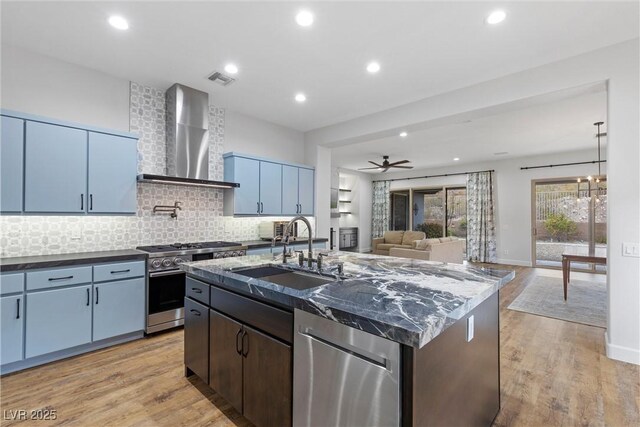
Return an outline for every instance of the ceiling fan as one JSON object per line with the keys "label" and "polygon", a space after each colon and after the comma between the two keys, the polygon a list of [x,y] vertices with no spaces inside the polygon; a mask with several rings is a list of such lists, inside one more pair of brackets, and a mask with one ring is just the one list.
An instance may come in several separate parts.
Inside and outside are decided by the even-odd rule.
{"label": "ceiling fan", "polygon": [[384,154],[382,165],[372,161],[368,161],[376,167],[361,168],[357,170],[365,170],[382,169],[382,172],[385,172],[391,168],[410,169],[414,166],[401,166],[402,164],[409,163],[409,160],[405,160],[397,161],[389,164],[388,156]]}

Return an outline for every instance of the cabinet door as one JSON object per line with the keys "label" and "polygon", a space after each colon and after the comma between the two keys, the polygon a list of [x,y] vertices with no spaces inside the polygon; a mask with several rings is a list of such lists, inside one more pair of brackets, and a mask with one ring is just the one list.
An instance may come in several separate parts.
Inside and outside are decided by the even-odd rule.
{"label": "cabinet door", "polygon": [[4,212],[22,212],[23,182],[24,126],[24,121],[16,118],[2,116],[0,132],[0,159],[1,163],[0,168],[0,209]]}
{"label": "cabinet door", "polygon": [[209,385],[238,411],[242,412],[243,403],[242,390],[243,377],[241,349],[243,328],[241,324],[211,309],[209,315],[210,326],[209,353]]}
{"label": "cabinet door", "polygon": [[[269,245],[269,247],[262,248],[248,249],[247,251],[247,255],[255,255],[270,254],[272,253],[272,249]],[[276,251],[278,251],[278,247],[276,247]],[[282,251],[281,247],[280,249],[280,253]]]}
{"label": "cabinet door", "polygon": [[136,213],[137,207],[136,193],[137,159],[137,141],[134,139],[98,133],[89,132],[89,145],[88,182],[89,188],[88,213]]}
{"label": "cabinet door", "polygon": [[260,170],[260,162],[257,160],[248,159],[240,157],[234,157],[233,162],[234,177],[233,181],[240,184],[239,188],[234,189],[234,214],[238,214],[255,215],[259,213],[260,190],[260,182],[259,178]]}
{"label": "cabinet door", "polygon": [[91,285],[75,287],[27,294],[26,315],[26,346],[25,357],[28,358],[84,344],[91,342],[92,320]]}
{"label": "cabinet door", "polygon": [[184,342],[184,365],[192,371],[206,383],[209,383],[209,308],[189,298],[185,298]]}
{"label": "cabinet door", "polygon": [[282,215],[295,215],[299,213],[298,189],[299,185],[298,180],[298,168],[293,166],[283,165],[282,178]]}
{"label": "cabinet door", "polygon": [[280,215],[282,212],[282,165],[269,162],[260,162],[260,213],[267,215]]}
{"label": "cabinet door", "polygon": [[86,189],[87,185],[87,131],[55,125],[27,121],[26,126],[25,161],[25,212],[57,212],[76,213],[85,212],[87,207]]}
{"label": "cabinet door", "polygon": [[299,188],[298,192],[299,196],[300,213],[304,215],[314,215],[314,170],[303,168],[299,168]]}
{"label": "cabinet door", "polygon": [[282,343],[249,327],[244,326],[247,336],[245,340],[243,352],[245,356],[243,364],[244,388],[244,398],[243,415],[258,426],[290,426],[292,422],[292,355],[291,346]]}
{"label": "cabinet door", "polygon": [[24,310],[24,300],[23,295],[4,297],[0,298],[0,333],[2,338],[0,342],[0,364],[5,364],[21,360],[23,359],[23,332]]}
{"label": "cabinet door", "polygon": [[145,319],[145,278],[140,278],[94,284],[93,301],[93,341],[96,341],[129,333],[143,330]]}

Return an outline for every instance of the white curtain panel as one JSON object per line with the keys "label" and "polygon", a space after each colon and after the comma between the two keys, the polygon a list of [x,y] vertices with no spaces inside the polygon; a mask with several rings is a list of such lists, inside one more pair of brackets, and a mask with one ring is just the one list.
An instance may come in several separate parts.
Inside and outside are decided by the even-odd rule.
{"label": "white curtain panel", "polygon": [[479,172],[467,174],[467,256],[470,261],[494,263],[497,262],[497,258],[495,228],[494,205],[492,172]]}
{"label": "white curtain panel", "polygon": [[373,183],[372,223],[372,238],[382,237],[383,233],[389,229],[390,215],[390,181],[377,181]]}

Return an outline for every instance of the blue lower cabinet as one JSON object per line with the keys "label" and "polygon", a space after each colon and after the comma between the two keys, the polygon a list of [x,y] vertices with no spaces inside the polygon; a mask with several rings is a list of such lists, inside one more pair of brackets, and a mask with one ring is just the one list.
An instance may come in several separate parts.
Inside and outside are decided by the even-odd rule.
{"label": "blue lower cabinet", "polygon": [[0,333],[1,337],[0,344],[0,364],[5,364],[15,362],[23,359],[23,341],[24,319],[24,296],[21,294],[16,296],[8,296],[0,298]]}
{"label": "blue lower cabinet", "polygon": [[25,357],[27,358],[41,355],[89,343],[92,339],[92,285],[74,287],[38,292],[27,294],[26,309],[26,330]]}
{"label": "blue lower cabinet", "polygon": [[[272,249],[269,245],[269,247],[250,249],[247,250],[247,255],[255,255],[270,254],[272,253]],[[282,251],[282,249],[280,246],[280,251]],[[276,252],[278,248],[279,247],[276,247]]]}
{"label": "blue lower cabinet", "polygon": [[94,284],[93,307],[93,342],[129,333],[143,330],[145,325],[145,278],[140,278]]}

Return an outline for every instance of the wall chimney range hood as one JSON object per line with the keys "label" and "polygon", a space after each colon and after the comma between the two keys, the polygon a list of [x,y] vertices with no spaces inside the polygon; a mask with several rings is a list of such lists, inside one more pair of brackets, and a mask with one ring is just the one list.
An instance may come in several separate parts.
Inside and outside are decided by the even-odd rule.
{"label": "wall chimney range hood", "polygon": [[167,175],[145,174],[138,175],[137,180],[141,182],[196,186],[228,189],[240,187],[239,183],[209,180],[209,122],[208,118],[209,110],[208,94],[179,84],[175,84],[166,91],[166,155]]}

